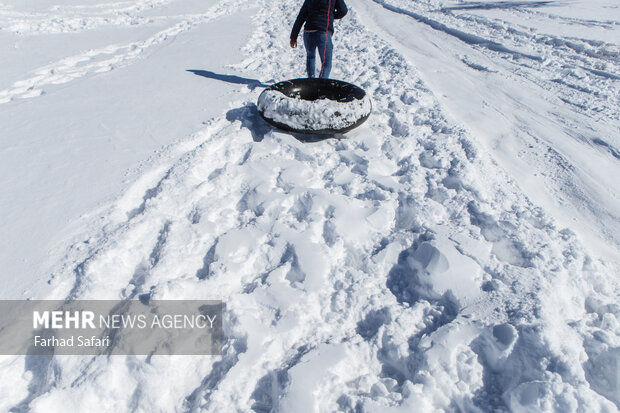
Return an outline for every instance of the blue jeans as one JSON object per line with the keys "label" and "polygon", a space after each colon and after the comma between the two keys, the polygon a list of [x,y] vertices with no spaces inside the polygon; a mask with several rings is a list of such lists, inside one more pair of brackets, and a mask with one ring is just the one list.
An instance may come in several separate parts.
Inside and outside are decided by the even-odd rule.
{"label": "blue jeans", "polygon": [[332,55],[333,47],[331,35],[330,32],[314,31],[312,32],[304,32],[303,39],[307,54],[307,58],[306,67],[308,78],[313,78],[315,73],[315,65],[317,48],[322,64],[322,68],[319,74],[319,78],[328,78],[331,70]]}

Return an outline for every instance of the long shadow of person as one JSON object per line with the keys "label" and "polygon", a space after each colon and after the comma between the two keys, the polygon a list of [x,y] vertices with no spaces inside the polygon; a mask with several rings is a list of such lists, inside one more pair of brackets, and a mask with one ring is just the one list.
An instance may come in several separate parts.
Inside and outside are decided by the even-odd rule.
{"label": "long shadow of person", "polygon": [[237,84],[246,85],[252,89],[259,87],[269,87],[270,85],[263,83],[259,80],[255,79],[246,78],[234,75],[219,74],[211,71],[203,70],[198,70],[190,69],[185,71],[187,71],[199,76],[211,79],[223,81],[229,83]]}

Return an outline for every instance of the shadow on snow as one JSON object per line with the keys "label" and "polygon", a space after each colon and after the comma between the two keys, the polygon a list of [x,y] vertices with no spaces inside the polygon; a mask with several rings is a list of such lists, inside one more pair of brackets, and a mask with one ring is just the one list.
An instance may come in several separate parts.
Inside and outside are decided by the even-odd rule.
{"label": "shadow on snow", "polygon": [[255,79],[246,78],[234,75],[228,75],[215,73],[211,71],[203,70],[194,70],[190,69],[185,71],[187,71],[199,76],[211,79],[218,80],[226,82],[235,84],[248,85],[252,89],[259,87],[266,87],[270,86],[259,81]]}
{"label": "shadow on snow", "polygon": [[256,104],[249,103],[241,107],[229,110],[226,114],[226,118],[229,122],[240,121],[242,126],[248,129],[252,135],[254,142],[261,142],[268,133],[275,131],[293,136],[296,139],[302,142],[309,143],[318,142],[333,138],[340,139],[345,136],[341,134],[318,135],[295,133],[285,131],[275,128],[264,121],[260,115]]}

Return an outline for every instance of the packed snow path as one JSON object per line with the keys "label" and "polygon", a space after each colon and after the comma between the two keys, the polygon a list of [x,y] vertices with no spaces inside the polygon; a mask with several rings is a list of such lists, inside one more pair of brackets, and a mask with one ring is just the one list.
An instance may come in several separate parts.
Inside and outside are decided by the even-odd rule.
{"label": "packed snow path", "polygon": [[[432,91],[422,82],[413,63],[367,27],[354,8],[336,29],[337,76],[362,86],[373,99],[374,113],[364,125],[341,138],[307,144],[263,124],[254,103],[260,91],[247,89],[246,98],[190,138],[169,150],[169,155],[91,221],[54,270],[49,298],[112,299],[146,296],[156,299],[222,299],[226,303],[225,326],[228,339],[221,357],[3,357],[1,366],[1,409],[17,411],[134,411],[378,412],[403,411],[617,411],[620,404],[620,358],[617,266],[588,252],[569,228],[559,227],[553,217],[532,202],[468,131],[447,118]],[[303,50],[288,52],[286,40],[299,3],[257,1],[256,28],[244,51],[247,58],[234,68],[266,81],[289,78],[303,69]],[[234,13],[241,2],[223,0],[218,6],[223,13]]]}

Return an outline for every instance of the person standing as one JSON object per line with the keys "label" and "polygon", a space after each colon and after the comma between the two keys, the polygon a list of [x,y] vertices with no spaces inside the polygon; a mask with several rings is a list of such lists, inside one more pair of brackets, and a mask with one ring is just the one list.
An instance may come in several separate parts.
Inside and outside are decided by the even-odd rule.
{"label": "person standing", "polygon": [[321,69],[319,75],[320,78],[328,78],[331,70],[332,53],[333,49],[332,36],[334,29],[333,25],[334,19],[341,19],[347,14],[348,10],[344,0],[305,0],[299,12],[291,32],[290,39],[290,44],[291,48],[297,48],[297,38],[303,24],[305,23],[303,37],[304,44],[307,53],[306,68],[308,78],[313,78],[315,73],[316,53],[318,49],[321,61]]}

